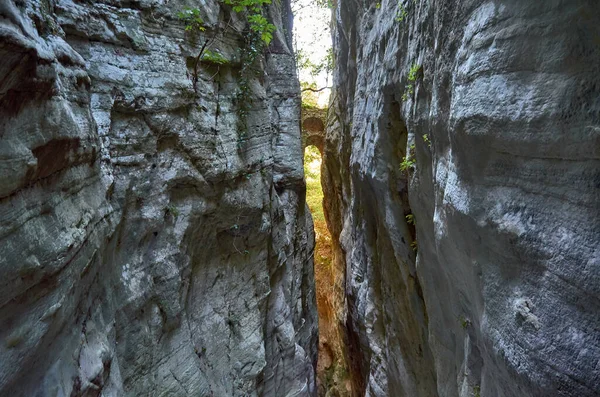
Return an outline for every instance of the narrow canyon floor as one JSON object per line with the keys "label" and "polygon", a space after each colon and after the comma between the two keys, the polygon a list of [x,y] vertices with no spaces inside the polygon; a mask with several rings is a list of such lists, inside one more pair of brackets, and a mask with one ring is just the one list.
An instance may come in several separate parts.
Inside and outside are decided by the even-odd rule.
{"label": "narrow canyon floor", "polygon": [[317,374],[318,396],[351,396],[352,390],[344,349],[343,334],[343,272],[336,269],[333,260],[332,238],[328,228],[323,210],[323,202],[324,196],[321,181],[322,155],[315,145],[306,146],[304,157],[304,166],[306,182],[306,202],[311,212],[313,219],[315,234],[314,265],[315,275],[315,284],[319,322],[319,344]]}

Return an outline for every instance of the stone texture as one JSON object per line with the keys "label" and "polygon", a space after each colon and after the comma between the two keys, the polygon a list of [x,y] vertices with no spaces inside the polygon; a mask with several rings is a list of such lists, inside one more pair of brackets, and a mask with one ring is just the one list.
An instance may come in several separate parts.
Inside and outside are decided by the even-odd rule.
{"label": "stone texture", "polygon": [[322,155],[324,149],[325,135],[325,126],[327,122],[327,109],[303,107],[301,116],[302,126],[302,142],[303,150],[308,146],[313,145],[318,148]]}
{"label": "stone texture", "polygon": [[[245,22],[217,2],[149,0],[135,1],[1,0],[0,11],[0,396],[139,396],[254,396],[314,395],[317,346],[317,326],[311,253],[314,242],[311,217],[305,209],[300,129],[300,98],[291,46],[289,5],[285,1],[272,5],[267,12],[278,28],[266,56],[259,58],[256,77],[252,79],[247,132],[240,130],[238,91],[240,51]],[[174,16],[185,6],[200,7],[210,36],[230,22],[232,27],[216,35],[214,46],[229,62],[221,67],[202,63],[196,92],[192,83],[191,63],[202,41],[184,32],[184,23]]]}
{"label": "stone texture", "polygon": [[[326,213],[336,245],[336,263],[346,270],[347,334],[355,389],[358,395],[427,397],[600,396],[600,184],[600,3],[586,0],[533,0],[483,1],[400,0],[365,3],[351,0],[338,3],[334,12],[335,83],[325,145],[325,177]],[[398,167],[408,152],[416,161],[414,168],[403,172]],[[409,81],[409,70],[415,65],[414,81]],[[407,222],[406,215],[413,215],[416,225]]]}

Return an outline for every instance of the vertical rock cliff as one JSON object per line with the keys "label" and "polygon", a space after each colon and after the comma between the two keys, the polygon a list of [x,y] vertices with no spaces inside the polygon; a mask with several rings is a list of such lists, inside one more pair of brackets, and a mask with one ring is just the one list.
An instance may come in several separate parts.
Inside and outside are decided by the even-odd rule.
{"label": "vertical rock cliff", "polygon": [[[277,27],[266,55],[258,57],[245,102],[247,115],[241,121],[240,86],[240,51],[245,44],[246,21],[220,2],[148,0],[144,1],[1,0],[0,15],[0,396],[139,396],[146,395],[193,396],[312,395],[315,390],[317,327],[311,251],[314,243],[311,218],[305,208],[299,117],[300,100],[290,36],[291,15],[287,0],[268,6],[268,17]],[[217,62],[201,61],[194,88],[194,61],[202,44],[176,16],[185,6],[198,7],[206,26],[205,37],[215,37],[211,49],[221,55]]]}
{"label": "vertical rock cliff", "polygon": [[428,397],[600,396],[600,77],[600,3],[586,0],[466,1],[412,0],[359,2],[339,1],[334,12],[335,84],[325,146],[325,179],[326,213],[336,245],[336,263],[346,271],[347,341],[357,395]]}

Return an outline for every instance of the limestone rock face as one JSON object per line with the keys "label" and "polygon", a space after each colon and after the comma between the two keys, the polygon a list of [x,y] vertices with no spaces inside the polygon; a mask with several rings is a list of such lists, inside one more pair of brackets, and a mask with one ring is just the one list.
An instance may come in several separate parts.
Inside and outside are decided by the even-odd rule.
{"label": "limestone rock face", "polygon": [[429,397],[600,396],[600,387],[600,71],[600,3],[586,0],[444,1],[435,0],[364,2],[340,0],[334,12],[335,84],[325,146],[327,216],[337,245],[337,262],[346,269],[347,335],[355,387],[359,395]]}
{"label": "limestone rock face", "polygon": [[[153,0],[134,1],[0,0],[0,396],[183,396],[297,396],[314,394],[317,345],[317,326],[311,254],[314,242],[311,217],[305,209],[299,115],[300,99],[291,44],[290,10],[286,0],[272,5],[267,12],[277,28],[267,55],[258,59],[247,98],[239,98],[240,62],[246,23],[224,5],[212,0],[204,2]],[[176,16],[185,6],[199,7],[207,31],[194,36]],[[194,62],[205,37],[215,37],[211,49],[226,59],[225,65],[201,62],[194,88]],[[248,111],[244,120],[240,115],[242,107]]]}

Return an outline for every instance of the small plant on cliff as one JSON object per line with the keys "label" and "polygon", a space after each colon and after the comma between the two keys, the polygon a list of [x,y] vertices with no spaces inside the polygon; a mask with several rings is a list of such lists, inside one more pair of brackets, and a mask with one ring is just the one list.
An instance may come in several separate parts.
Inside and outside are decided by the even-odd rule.
{"label": "small plant on cliff", "polygon": [[[241,50],[241,63],[240,78],[238,84],[239,89],[236,98],[238,109],[239,126],[238,147],[247,140],[247,124],[246,119],[250,108],[251,92],[250,80],[255,72],[253,68],[255,61],[272,40],[275,26],[266,19],[263,9],[265,5],[271,4],[271,0],[222,0],[223,4],[230,6],[234,12],[245,16],[248,22],[248,30],[244,36],[245,40],[244,45]],[[194,91],[196,91],[199,74],[199,62],[211,63],[219,67],[230,62],[219,53],[211,50],[211,47],[216,40],[219,33],[222,35],[230,26],[231,18],[222,29],[214,29],[213,36],[205,38],[193,64],[192,80]],[[178,18],[185,22],[185,31],[193,34],[204,33],[207,28],[198,8],[186,8],[177,14]]]}
{"label": "small plant on cliff", "polygon": [[406,17],[407,19],[408,13],[408,12],[406,8],[402,5],[401,0],[398,3],[398,7],[396,13],[395,19],[397,22],[401,22],[405,20]]}
{"label": "small plant on cliff", "polygon": [[408,78],[409,81],[412,82],[416,81],[419,70],[420,72],[421,66],[415,63],[415,64],[412,65],[409,71]]}
{"label": "small plant on cliff", "polygon": [[218,52],[214,52],[209,50],[206,50],[201,59],[205,62],[220,65],[228,64],[230,62]]}
{"label": "small plant on cliff", "polygon": [[[250,33],[250,37],[258,36],[262,43],[268,45],[272,39],[275,26],[268,21],[263,14],[263,6],[271,3],[271,0],[223,0],[224,4],[232,6],[233,12],[244,14],[248,21]],[[200,9],[196,8],[185,8],[177,13],[177,17],[185,22],[185,31],[193,34],[204,33],[207,28]],[[221,31],[216,29],[212,37],[206,38],[197,56],[194,67],[194,89],[198,79],[198,65],[200,60],[204,60],[221,65],[226,63],[224,58],[215,58],[210,56],[217,53],[209,51],[211,46],[215,41],[218,33],[224,33],[230,26],[230,20]],[[245,52],[257,52],[262,50],[263,46],[256,46],[256,43],[248,43],[242,50],[242,59]],[[256,59],[255,55],[252,60]]]}
{"label": "small plant on cliff", "polygon": [[247,116],[250,109],[251,88],[249,79],[257,73],[253,67],[257,58],[270,43],[273,37],[272,35],[275,30],[275,26],[266,19],[263,14],[263,6],[271,4],[271,0],[224,0],[225,4],[231,5],[235,12],[246,14],[250,27],[250,31],[246,38],[245,44],[242,49],[240,77],[236,99],[238,106],[239,126],[238,148],[247,140]]}
{"label": "small plant on cliff", "polygon": [[404,101],[407,101],[409,97],[410,97],[413,95],[414,91],[412,84],[409,84],[405,86],[405,91],[402,97],[403,102]]}
{"label": "small plant on cliff", "polygon": [[408,224],[413,225],[415,225],[415,221],[414,216],[413,214],[408,214],[410,215],[406,215],[406,217],[405,217]]}
{"label": "small plant on cliff", "polygon": [[403,158],[403,160],[400,164],[400,170],[403,171],[407,171],[413,168],[415,168],[414,167],[416,163],[410,156],[411,155],[407,155],[407,156]]}
{"label": "small plant on cliff", "polygon": [[460,317],[460,322],[463,329],[466,329],[471,324],[470,320],[463,316]]}
{"label": "small plant on cliff", "polygon": [[423,141],[429,146],[427,147],[431,147],[431,142],[428,136],[428,134],[424,134],[422,135]]}
{"label": "small plant on cliff", "polygon": [[413,144],[409,146],[409,151],[400,164],[400,170],[403,171],[408,171],[412,169],[413,169],[416,164],[416,160],[414,156],[415,145]]}
{"label": "small plant on cliff", "polygon": [[166,214],[170,214],[174,217],[176,220],[180,213],[178,208],[172,204],[170,204],[165,208],[165,212]]}
{"label": "small plant on cliff", "polygon": [[[403,22],[408,16],[408,12],[406,7],[402,4],[402,0],[398,0],[398,5],[396,13],[395,20],[398,22]],[[418,0],[412,0],[412,2],[410,1],[406,4],[408,5],[412,4],[410,3],[416,4]]]}
{"label": "small plant on cliff", "polygon": [[409,83],[405,86],[405,91],[402,98],[405,102],[410,96],[412,96],[414,92],[414,84],[417,79],[419,71],[421,70],[421,66],[415,63],[410,67],[409,72],[407,78]]}
{"label": "small plant on cliff", "polygon": [[473,387],[473,397],[481,397],[481,393],[480,386],[478,385]]}

